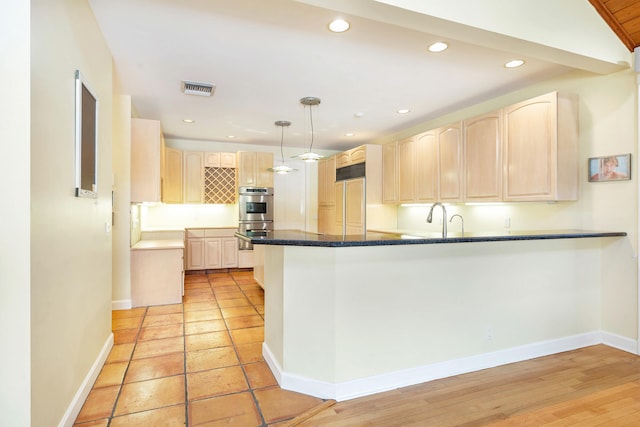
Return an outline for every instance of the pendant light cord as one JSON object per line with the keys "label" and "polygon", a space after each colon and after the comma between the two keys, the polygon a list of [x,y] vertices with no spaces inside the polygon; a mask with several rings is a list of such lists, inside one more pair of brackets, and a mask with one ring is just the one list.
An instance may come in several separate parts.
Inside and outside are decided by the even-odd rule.
{"label": "pendant light cord", "polygon": [[310,112],[310,116],[311,134],[311,140],[309,152],[313,152],[312,147],[313,147],[314,139],[314,128],[312,111],[312,107],[313,106],[309,105]]}
{"label": "pendant light cord", "polygon": [[282,165],[284,165],[284,161],[283,146],[283,140],[284,126],[281,126],[281,147],[280,145],[281,151]]}

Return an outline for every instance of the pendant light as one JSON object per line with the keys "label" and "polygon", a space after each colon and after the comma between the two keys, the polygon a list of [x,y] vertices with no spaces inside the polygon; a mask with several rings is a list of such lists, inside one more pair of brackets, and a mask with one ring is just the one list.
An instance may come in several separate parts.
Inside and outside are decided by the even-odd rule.
{"label": "pendant light", "polygon": [[313,162],[318,160],[324,157],[312,151],[313,147],[314,139],[314,127],[313,120],[312,107],[320,104],[321,100],[316,97],[305,97],[300,99],[300,103],[306,107],[308,106],[309,110],[311,130],[311,141],[309,151],[298,156],[293,156],[303,160],[306,162]]}
{"label": "pendant light", "polygon": [[281,140],[280,145],[281,157],[282,161],[281,165],[266,169],[269,171],[279,174],[289,174],[298,170],[285,165],[285,162],[283,152],[284,126],[285,127],[291,126],[291,122],[287,121],[277,121],[273,124],[281,128]]}

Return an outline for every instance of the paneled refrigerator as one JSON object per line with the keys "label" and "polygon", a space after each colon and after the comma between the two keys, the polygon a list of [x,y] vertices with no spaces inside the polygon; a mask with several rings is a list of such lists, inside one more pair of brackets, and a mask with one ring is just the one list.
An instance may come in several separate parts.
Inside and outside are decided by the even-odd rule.
{"label": "paneled refrigerator", "polygon": [[364,175],[364,163],[338,169],[336,172],[335,194],[336,206],[336,234],[349,235],[362,235],[365,233],[366,215],[366,183]]}

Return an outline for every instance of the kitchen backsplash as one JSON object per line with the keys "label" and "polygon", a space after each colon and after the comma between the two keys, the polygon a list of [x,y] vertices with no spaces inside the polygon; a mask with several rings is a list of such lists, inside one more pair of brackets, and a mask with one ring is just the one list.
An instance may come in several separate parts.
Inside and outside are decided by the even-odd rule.
{"label": "kitchen backsplash", "polygon": [[206,204],[199,205],[195,204],[160,204],[156,205],[140,205],[141,223],[142,230],[191,228],[198,227],[229,227],[233,228],[237,227],[238,221],[238,205]]}

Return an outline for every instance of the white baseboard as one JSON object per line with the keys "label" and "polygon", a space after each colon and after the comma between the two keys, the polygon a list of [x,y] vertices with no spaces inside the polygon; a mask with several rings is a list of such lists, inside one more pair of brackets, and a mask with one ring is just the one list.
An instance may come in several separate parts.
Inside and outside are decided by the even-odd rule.
{"label": "white baseboard", "polygon": [[634,354],[640,354],[639,343],[632,339],[615,334],[602,331],[602,343],[611,347],[615,348]]}
{"label": "white baseboard", "polygon": [[326,399],[342,401],[452,376],[545,356],[598,344],[604,344],[636,354],[637,342],[627,338],[608,333],[597,331],[588,333],[525,345],[483,354],[387,373],[339,383],[330,383],[283,372],[281,367],[266,344],[263,344],[263,356],[282,388]]}
{"label": "white baseboard", "polygon": [[116,300],[112,301],[112,310],[120,310],[131,309],[132,307],[132,302],[129,298],[128,300]]}
{"label": "white baseboard", "polygon": [[104,364],[114,344],[114,334],[110,333],[100,352],[68,407],[58,426],[59,427],[72,427],[74,423]]}

